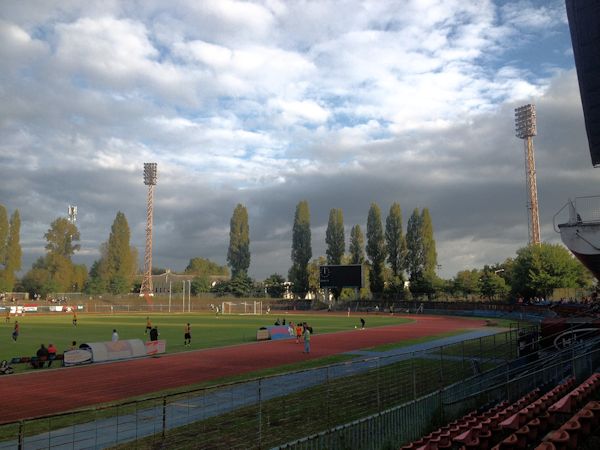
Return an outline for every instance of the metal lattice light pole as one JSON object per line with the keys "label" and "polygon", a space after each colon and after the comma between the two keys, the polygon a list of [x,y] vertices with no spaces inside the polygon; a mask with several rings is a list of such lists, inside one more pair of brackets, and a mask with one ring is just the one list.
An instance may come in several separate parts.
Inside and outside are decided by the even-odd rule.
{"label": "metal lattice light pole", "polygon": [[536,112],[535,105],[528,104],[515,109],[515,127],[516,137],[524,140],[524,144],[526,168],[526,180],[528,195],[528,201],[527,205],[528,211],[529,244],[540,244],[540,231],[539,216],[536,175],[533,141],[533,136],[537,135],[536,122]]}
{"label": "metal lattice light pole", "polygon": [[149,301],[149,296],[153,296],[152,273],[152,237],[153,215],[153,204],[154,186],[156,185],[157,177],[157,163],[144,163],[144,184],[148,186],[147,207],[146,239],[144,265],[144,273],[140,291],[140,295],[142,295]]}

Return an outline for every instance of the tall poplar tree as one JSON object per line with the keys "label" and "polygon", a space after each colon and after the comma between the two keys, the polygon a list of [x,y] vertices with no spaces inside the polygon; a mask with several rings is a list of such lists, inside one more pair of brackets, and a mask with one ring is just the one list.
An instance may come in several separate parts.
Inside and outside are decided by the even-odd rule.
{"label": "tall poplar tree", "polygon": [[130,246],[130,229],[124,213],[118,211],[111,227],[111,232],[105,247],[105,258],[101,265],[103,270],[104,283],[111,293],[116,294],[128,293],[133,285],[136,269],[137,250]]}
{"label": "tall poplar tree", "polygon": [[16,273],[21,269],[22,261],[22,251],[20,243],[20,215],[18,210],[15,210],[11,216],[8,237],[6,243],[6,247],[4,273],[5,290],[12,291],[16,281]]}
{"label": "tall poplar tree", "polygon": [[337,265],[341,264],[345,249],[345,237],[343,219],[343,213],[341,209],[334,208],[330,210],[328,225],[326,232],[326,240],[327,248],[326,252],[328,264]]}
{"label": "tall poplar tree", "polygon": [[407,262],[411,283],[410,288],[412,293],[417,295],[424,294],[431,296],[435,290],[434,285],[436,277],[437,255],[433,233],[433,228],[431,218],[428,209],[426,208],[420,213],[416,208],[408,221],[406,238],[407,246]]}
{"label": "tall poplar tree", "polygon": [[359,225],[355,225],[351,230],[350,237],[350,243],[349,247],[350,257],[350,264],[363,264],[365,259],[364,252],[364,236]]}
{"label": "tall poplar tree", "polygon": [[6,252],[6,247],[9,228],[8,216],[6,208],[2,205],[0,205],[0,264],[3,265],[5,264]]}
{"label": "tall poplar tree", "polygon": [[289,281],[292,282],[292,291],[304,298],[309,289],[309,278],[308,265],[312,255],[311,241],[310,214],[308,202],[304,200],[299,202],[296,208],[292,233],[292,250],[291,255],[292,265],[289,270],[288,277]]}
{"label": "tall poplar tree", "polygon": [[407,262],[406,266],[411,280],[413,280],[421,275],[423,271],[423,245],[421,221],[421,216],[417,207],[415,208],[408,221],[407,226],[406,238],[407,254]]}
{"label": "tall poplar tree", "polygon": [[241,276],[246,277],[250,262],[249,235],[248,213],[245,206],[238,204],[235,208],[230,223],[230,242],[227,256],[227,260],[232,272],[232,279]]}
{"label": "tall poplar tree", "polygon": [[386,222],[386,228],[385,233],[388,256],[388,261],[390,264],[394,277],[402,278],[402,271],[404,270],[406,262],[406,241],[403,234],[402,225],[402,215],[400,206],[398,203],[394,202],[391,207]]}
{"label": "tall poplar tree", "polygon": [[383,229],[382,225],[380,208],[377,204],[372,203],[369,210],[367,224],[367,240],[366,253],[370,259],[371,265],[370,278],[369,278],[371,293],[382,293],[384,289],[384,271],[386,255],[386,249]]}
{"label": "tall poplar tree", "polygon": [[432,280],[434,278],[437,265],[437,257],[436,244],[434,238],[433,227],[431,217],[428,208],[423,208],[421,215],[421,231],[423,251],[423,272],[427,278]]}

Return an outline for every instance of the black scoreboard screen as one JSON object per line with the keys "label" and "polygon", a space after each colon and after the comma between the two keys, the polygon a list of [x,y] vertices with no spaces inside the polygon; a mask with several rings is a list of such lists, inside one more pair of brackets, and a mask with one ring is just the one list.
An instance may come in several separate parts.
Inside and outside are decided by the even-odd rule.
{"label": "black scoreboard screen", "polygon": [[362,288],[363,284],[362,265],[358,264],[359,265],[325,265],[319,267],[320,281],[320,288],[337,287],[353,287]]}

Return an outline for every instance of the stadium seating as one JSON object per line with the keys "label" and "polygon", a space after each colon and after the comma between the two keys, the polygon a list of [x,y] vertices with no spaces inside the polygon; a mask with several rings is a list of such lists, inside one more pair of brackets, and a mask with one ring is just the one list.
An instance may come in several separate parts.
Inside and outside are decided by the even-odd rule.
{"label": "stadium seating", "polygon": [[525,449],[548,450],[574,450],[580,447],[589,436],[600,433],[600,389],[600,373],[595,373],[576,386],[575,377],[569,377],[543,394],[540,389],[535,389],[511,404],[505,401],[480,412],[473,411],[422,438],[404,446],[402,450],[427,450],[444,449],[467,450],[510,450]]}

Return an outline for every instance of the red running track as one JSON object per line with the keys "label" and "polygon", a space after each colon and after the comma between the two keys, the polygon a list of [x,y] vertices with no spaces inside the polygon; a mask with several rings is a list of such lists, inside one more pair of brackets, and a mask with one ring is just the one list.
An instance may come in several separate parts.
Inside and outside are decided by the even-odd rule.
{"label": "red running track", "polygon": [[5,407],[0,417],[0,424],[43,415],[54,414],[74,409],[132,397],[254,371],[374,346],[464,329],[472,329],[484,326],[484,322],[455,318],[435,316],[419,316],[415,322],[397,325],[311,336],[311,354],[303,354],[303,343],[296,344],[295,340],[269,341],[165,355],[158,358],[146,358],[102,364],[24,373],[0,378],[0,397]]}

